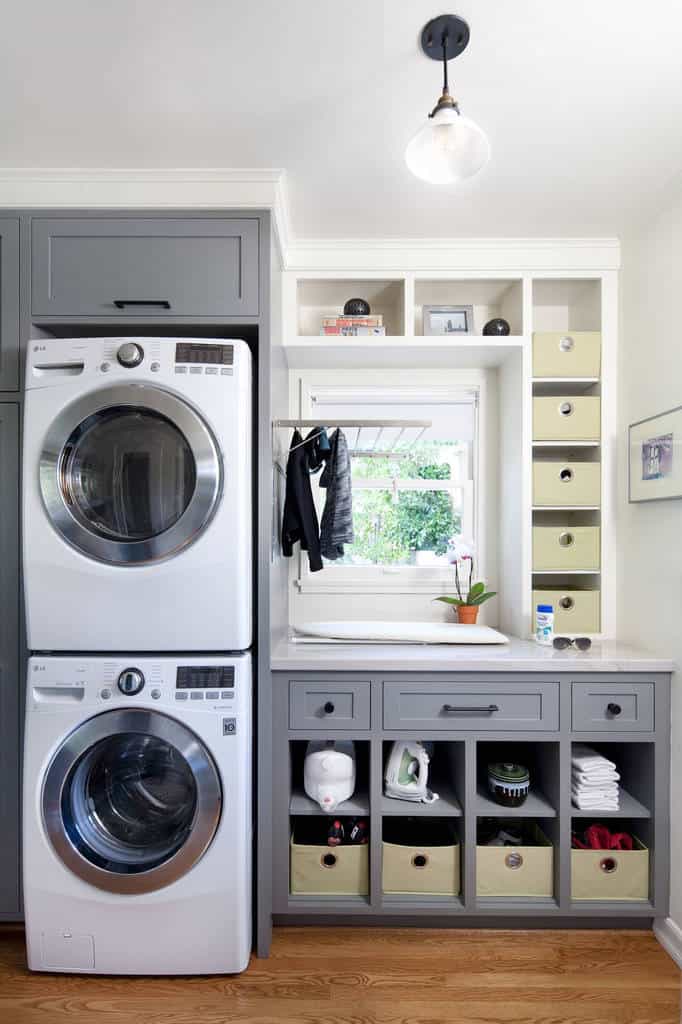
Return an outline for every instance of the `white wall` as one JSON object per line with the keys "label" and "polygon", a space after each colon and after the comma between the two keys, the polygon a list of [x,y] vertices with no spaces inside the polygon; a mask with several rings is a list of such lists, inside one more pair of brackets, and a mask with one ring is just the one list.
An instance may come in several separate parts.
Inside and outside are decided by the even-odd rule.
{"label": "white wall", "polygon": [[[622,314],[619,359],[619,485],[618,562],[619,582],[618,631],[620,639],[673,659],[682,667],[682,500],[627,505],[627,424],[682,404],[682,192],[677,202],[661,213],[640,236],[623,243]],[[673,678],[672,837],[672,870],[671,917],[682,928],[682,678],[678,672]]]}

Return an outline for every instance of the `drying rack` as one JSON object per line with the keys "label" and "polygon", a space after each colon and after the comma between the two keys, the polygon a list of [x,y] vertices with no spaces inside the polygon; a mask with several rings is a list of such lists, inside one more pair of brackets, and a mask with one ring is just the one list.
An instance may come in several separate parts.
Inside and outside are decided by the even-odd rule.
{"label": "drying rack", "polygon": [[[329,432],[336,428],[355,431],[355,436],[349,448],[349,455],[367,457],[385,457],[389,456],[393,459],[407,458],[411,450],[432,425],[431,420],[363,419],[340,419],[322,424],[320,419],[293,419],[277,419],[273,421],[273,430],[282,429],[309,431],[317,427],[322,427]],[[385,430],[397,430],[396,434],[386,446],[378,447]],[[367,432],[372,431],[376,432],[366,445],[361,447],[360,442],[363,431]],[[406,441],[400,451],[396,450],[407,431],[415,431],[414,435]],[[284,468],[279,462],[275,461],[276,468],[284,473]],[[273,437],[273,451],[277,450]]]}

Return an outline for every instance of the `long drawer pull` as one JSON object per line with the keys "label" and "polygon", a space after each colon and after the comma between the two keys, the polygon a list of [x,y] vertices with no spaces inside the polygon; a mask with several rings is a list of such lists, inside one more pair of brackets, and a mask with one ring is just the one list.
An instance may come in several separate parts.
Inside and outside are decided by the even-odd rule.
{"label": "long drawer pull", "polygon": [[443,704],[442,711],[447,714],[466,713],[477,713],[492,714],[501,710],[497,704],[490,704],[486,706],[456,706],[448,704]]}
{"label": "long drawer pull", "polygon": [[169,310],[171,309],[171,303],[167,300],[113,300],[113,304],[116,308],[121,310],[129,306],[157,306]]}

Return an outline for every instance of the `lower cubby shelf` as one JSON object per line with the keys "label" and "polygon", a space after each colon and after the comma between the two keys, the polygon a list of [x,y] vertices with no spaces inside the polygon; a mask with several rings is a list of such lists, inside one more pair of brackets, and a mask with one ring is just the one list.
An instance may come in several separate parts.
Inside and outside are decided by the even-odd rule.
{"label": "lower cubby shelf", "polygon": [[[330,814],[304,789],[304,765],[308,739],[289,739],[288,829],[288,892],[278,900],[278,913],[295,917],[433,919],[530,920],[640,920],[665,913],[661,884],[656,879],[654,800],[655,744],[645,739],[605,739],[589,743],[618,767],[620,792],[617,811],[580,810],[572,803],[570,762],[576,743],[544,736],[537,738],[429,739],[428,789],[439,796],[430,803],[386,794],[385,785],[395,740],[384,737],[354,739],[356,790]],[[498,802],[505,794],[488,786],[488,766],[513,763],[528,768],[531,789],[522,804],[510,807]],[[634,836],[634,850],[572,849],[572,834],[582,835],[593,823]],[[418,794],[424,786],[411,787],[407,771],[401,776],[405,794]],[[358,825],[367,842],[352,844],[348,838]],[[327,845],[330,829],[333,840],[342,836],[341,845]]]}

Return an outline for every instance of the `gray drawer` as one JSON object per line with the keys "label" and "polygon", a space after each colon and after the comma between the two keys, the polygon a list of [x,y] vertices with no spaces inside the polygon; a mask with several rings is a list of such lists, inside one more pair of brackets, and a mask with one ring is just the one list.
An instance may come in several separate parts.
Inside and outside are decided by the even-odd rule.
{"label": "gray drawer", "polygon": [[551,682],[539,683],[500,684],[476,681],[451,683],[421,683],[407,680],[401,681],[385,681],[383,685],[383,724],[385,729],[426,731],[433,730],[519,731],[532,729],[554,731],[559,729],[559,700],[558,683]]}
{"label": "gray drawer", "polygon": [[289,727],[296,730],[307,729],[330,731],[336,729],[352,729],[366,730],[370,728],[370,686],[369,681],[344,682],[335,680],[331,682],[317,681],[289,680]]}
{"label": "gray drawer", "polygon": [[574,731],[599,732],[633,732],[654,730],[654,683],[601,683],[573,682],[572,687],[572,727]]}
{"label": "gray drawer", "polygon": [[139,218],[35,218],[32,225],[32,312],[36,315],[151,317],[258,315],[258,223],[257,219],[209,218]]}

